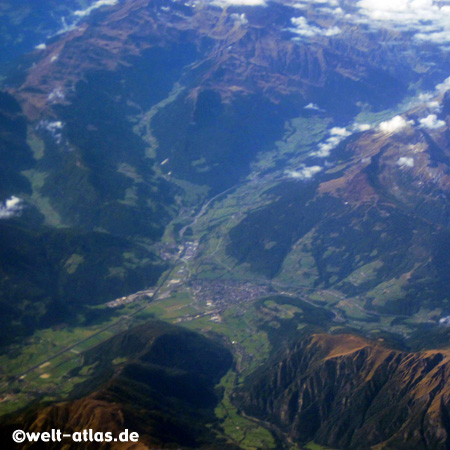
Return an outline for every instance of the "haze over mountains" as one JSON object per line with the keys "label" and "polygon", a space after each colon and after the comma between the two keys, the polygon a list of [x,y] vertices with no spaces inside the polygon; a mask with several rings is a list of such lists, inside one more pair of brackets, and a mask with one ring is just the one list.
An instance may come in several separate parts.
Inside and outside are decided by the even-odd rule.
{"label": "haze over mountains", "polygon": [[[230,416],[216,410],[227,398],[244,421],[249,417],[273,438],[271,446],[304,448],[311,441],[341,449],[373,448],[442,449],[449,447],[449,398],[446,392],[450,269],[450,130],[450,3],[446,1],[265,1],[79,0],[41,4],[4,2],[0,10],[2,33],[0,116],[0,342],[8,359],[1,374],[9,398],[27,392],[27,403],[38,397],[49,403],[7,418],[5,424],[58,425],[62,417],[77,426],[86,425],[76,411],[99,401],[108,418],[113,403],[138,427],[132,409],[141,387],[153,408],[143,404],[142,446],[265,448],[234,436],[227,426]],[[65,405],[52,406],[48,396],[21,378],[7,365],[60,330],[106,330],[115,319],[121,327],[96,346],[80,352],[81,365],[90,366],[102,348],[108,361],[86,371],[71,368],[63,378],[69,384],[83,372],[84,383],[64,390]],[[152,315],[205,333],[212,341],[196,334],[191,358],[224,363],[199,374],[177,365],[178,349],[170,363],[145,359],[151,346],[134,354],[134,342],[153,341],[153,333],[184,334],[185,330],[136,321],[149,302]],[[155,388],[174,382],[184,387],[192,377],[199,379],[206,403],[198,405],[181,394],[165,410]],[[145,289],[151,289],[153,297],[130,310],[105,307],[106,303]],[[222,381],[222,391],[213,388],[227,372],[236,374],[236,384]],[[249,335],[259,335],[264,350],[259,356]],[[192,410],[193,421],[181,414],[187,403]],[[157,431],[165,419],[169,423],[166,434]],[[117,392],[119,383],[130,385],[126,392]],[[52,347],[55,355],[64,348]]]}

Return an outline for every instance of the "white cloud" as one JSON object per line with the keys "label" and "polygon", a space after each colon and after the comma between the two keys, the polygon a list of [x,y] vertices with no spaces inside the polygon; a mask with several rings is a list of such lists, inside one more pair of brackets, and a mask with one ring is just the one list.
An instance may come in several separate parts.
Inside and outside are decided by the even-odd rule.
{"label": "white cloud", "polygon": [[343,15],[343,11],[341,7],[337,8],[323,7],[319,7],[318,6],[317,11],[324,14],[331,14],[336,16]]}
{"label": "white cloud", "polygon": [[240,14],[235,13],[230,15],[230,18],[234,20],[236,24],[244,25],[248,24],[248,21],[245,14],[244,13]]}
{"label": "white cloud", "polygon": [[96,0],[88,7],[82,10],[77,10],[73,12],[70,16],[61,18],[61,27],[56,33],[56,35],[64,34],[73,30],[77,28],[78,23],[85,17],[91,14],[92,11],[105,6],[113,6],[118,4],[119,0]]}
{"label": "white cloud", "polygon": [[450,77],[448,77],[441,83],[437,85],[436,86],[436,90],[440,93],[446,92],[446,91],[450,89]]}
{"label": "white cloud", "polygon": [[333,149],[339,144],[337,143],[333,143],[329,138],[325,143],[319,144],[319,149],[311,154],[312,156],[316,156],[322,158],[328,157]]}
{"label": "white cloud", "polygon": [[337,127],[333,127],[330,131],[331,136],[332,135],[346,137],[352,134],[350,132],[345,128]]}
{"label": "white cloud", "polygon": [[291,18],[291,22],[294,28],[289,28],[288,30],[298,35],[303,37],[324,36],[333,36],[342,32],[338,27],[326,28],[321,28],[314,25],[309,24],[305,17],[300,17],[296,18]]}
{"label": "white cloud", "polygon": [[119,0],[96,0],[92,5],[87,8],[83,10],[79,10],[74,12],[75,16],[83,17],[88,15],[94,10],[99,8],[103,6],[113,6],[117,4]]}
{"label": "white cloud", "polygon": [[[412,14],[418,11],[422,11],[426,15],[428,10],[433,7],[433,0],[362,0],[357,3],[357,6],[363,9],[373,17],[389,20],[393,16],[389,14],[405,14],[407,13]],[[406,16],[402,16],[404,20],[406,20]]]}
{"label": "white cloud", "polygon": [[439,44],[450,42],[450,7],[447,0],[361,0],[356,3],[363,20],[368,21],[372,25],[388,25],[403,30],[413,31],[417,40],[433,42]]}
{"label": "white cloud", "polygon": [[[428,92],[425,92],[418,95],[418,104],[422,104],[425,103],[428,109],[439,111],[441,107],[441,106],[437,100],[435,100],[436,96],[436,92],[432,93]],[[435,89],[439,92],[438,88]],[[443,87],[444,85],[445,81],[442,85]],[[441,86],[441,84],[437,85],[437,86]],[[450,88],[450,84],[449,82],[449,86]]]}
{"label": "white cloud", "polygon": [[13,196],[6,200],[4,204],[0,204],[0,219],[6,219],[11,218],[18,215],[22,209],[21,199],[15,196]]}
{"label": "white cloud", "polygon": [[78,18],[76,19],[74,23],[70,23],[70,24],[67,23],[67,19],[64,17],[62,17],[61,20],[62,25],[61,29],[55,34],[58,35],[63,34],[75,29],[77,24],[80,19]]}
{"label": "white cloud", "polygon": [[41,43],[41,44],[35,46],[35,49],[40,50],[44,50],[46,49],[46,45],[45,43]]}
{"label": "white cloud", "polygon": [[38,123],[38,128],[47,130],[59,145],[62,141],[62,137],[61,130],[63,129],[64,125],[61,121],[54,121],[52,122],[47,120],[43,120]]}
{"label": "white cloud", "polygon": [[310,103],[304,107],[304,109],[315,110],[321,111],[320,110],[320,109],[317,104],[312,103]]}
{"label": "white cloud", "polygon": [[380,131],[384,132],[385,133],[395,133],[401,130],[409,125],[411,125],[414,123],[412,120],[408,121],[406,121],[403,117],[398,115],[391,119],[391,120],[380,123],[379,127]]}
{"label": "white cloud", "polygon": [[236,6],[265,6],[267,5],[265,0],[215,0],[211,2],[211,4],[222,7],[225,7],[229,5]]}
{"label": "white cloud", "polygon": [[414,36],[419,40],[420,40],[432,42],[436,44],[441,44],[447,42],[449,42],[450,40],[449,30],[444,30],[442,31],[430,33],[418,33]]}
{"label": "white cloud", "polygon": [[301,9],[306,9],[307,5],[308,4],[300,3],[296,3],[290,6],[294,7],[292,8]]}
{"label": "white cloud", "polygon": [[397,162],[396,164],[401,167],[407,167],[411,168],[414,167],[414,159],[411,157],[400,157]]}
{"label": "white cloud", "polygon": [[330,7],[339,7],[339,1],[337,0],[297,0],[297,2],[289,6],[291,6],[295,8],[302,9],[307,7],[312,4],[316,5],[320,5]]}
{"label": "white cloud", "polygon": [[436,115],[435,114],[431,114],[426,117],[419,120],[420,124],[424,127],[430,129],[436,129],[446,125],[446,122],[442,120],[438,120]]}
{"label": "white cloud", "polygon": [[439,321],[440,324],[446,325],[450,325],[450,316],[446,316],[446,317],[441,318]]}
{"label": "white cloud", "polygon": [[59,130],[63,127],[63,125],[61,121],[55,121],[53,122],[48,122],[47,127],[48,130],[53,132]]}
{"label": "white cloud", "polygon": [[233,5],[237,5],[256,6],[266,6],[266,2],[263,0],[226,0],[226,3]]}
{"label": "white cloud", "polygon": [[433,94],[429,93],[420,93],[418,97],[419,101],[424,102],[426,102],[432,100],[433,96]]}
{"label": "white cloud", "polygon": [[311,156],[316,156],[321,158],[325,158],[329,156],[332,150],[338,146],[344,139],[352,134],[352,133],[345,128],[338,127],[334,127],[329,130],[330,137],[325,140],[325,142],[318,144],[318,150],[311,153]]}
{"label": "white cloud", "polygon": [[367,131],[371,129],[371,125],[369,124],[365,124],[355,123],[353,126],[353,130],[357,132],[362,132]]}
{"label": "white cloud", "polygon": [[303,167],[300,169],[296,171],[287,171],[287,175],[293,178],[303,180],[310,179],[315,175],[321,171],[322,171],[322,167],[318,166],[313,166],[309,167]]}
{"label": "white cloud", "polygon": [[432,101],[427,103],[427,107],[432,110],[435,110],[440,111],[441,107],[441,106],[438,101]]}
{"label": "white cloud", "polygon": [[48,101],[55,101],[64,99],[65,97],[63,90],[61,87],[57,87],[50,93],[48,97]]}

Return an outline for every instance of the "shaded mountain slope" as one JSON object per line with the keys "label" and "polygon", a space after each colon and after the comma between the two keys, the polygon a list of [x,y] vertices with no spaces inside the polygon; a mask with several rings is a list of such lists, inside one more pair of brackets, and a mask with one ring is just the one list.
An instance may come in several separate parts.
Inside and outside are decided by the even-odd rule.
{"label": "shaded mountain slope", "polygon": [[[140,433],[139,444],[124,445],[104,443],[83,444],[85,449],[114,448],[232,448],[215,436],[214,410],[220,395],[214,391],[214,387],[231,366],[232,358],[228,350],[198,334],[160,322],[153,321],[121,334],[84,354],[86,364],[97,364],[96,378],[78,389],[78,397],[92,391],[89,395],[66,403],[30,410],[19,417],[12,418],[2,424],[1,431],[6,443],[11,441],[10,431],[20,427],[32,431],[59,428],[69,433],[91,428],[103,432],[110,431],[117,435],[125,429]],[[22,448],[42,448],[37,444],[29,444]],[[56,443],[45,448],[60,448],[61,443]],[[77,443],[68,443],[68,448],[79,448]],[[127,361],[117,365],[117,358]]]}
{"label": "shaded mountain slope", "polygon": [[[0,194],[2,208],[5,200],[18,196],[21,208],[9,217],[0,217],[0,304],[2,312],[0,319],[0,344],[9,343],[17,337],[32,333],[37,327],[46,327],[66,321],[78,320],[77,314],[84,313],[82,306],[88,304],[98,304],[156,283],[165,266],[155,253],[131,237],[144,233],[147,239],[154,239],[162,233],[161,223],[167,222],[170,214],[161,208],[153,223],[142,207],[138,215],[136,207],[132,212],[118,202],[113,206],[101,207],[99,197],[94,191],[94,181],[86,168],[77,170],[73,153],[60,153],[52,135],[45,129],[40,137],[47,140],[47,156],[38,153],[46,147],[41,140],[34,141],[34,151],[28,140],[29,127],[19,105],[10,94],[0,93]],[[170,203],[167,185],[159,190],[160,201]],[[64,188],[54,190],[60,183]],[[143,188],[144,194],[152,188]],[[85,290],[88,283],[92,289]]]}

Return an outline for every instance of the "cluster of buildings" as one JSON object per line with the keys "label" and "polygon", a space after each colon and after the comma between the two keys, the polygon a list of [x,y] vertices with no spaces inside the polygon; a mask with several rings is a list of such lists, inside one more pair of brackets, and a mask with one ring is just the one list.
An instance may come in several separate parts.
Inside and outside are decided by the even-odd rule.
{"label": "cluster of buildings", "polygon": [[171,261],[181,259],[187,261],[193,258],[196,254],[199,245],[199,241],[189,241],[179,245],[174,244],[164,243],[157,246],[159,255],[163,260],[167,261]]}
{"label": "cluster of buildings", "polygon": [[250,301],[257,298],[265,296],[269,294],[269,287],[266,285],[257,285],[247,281],[223,280],[207,280],[197,279],[190,282],[190,289],[195,300],[199,302],[204,302],[209,307],[216,306],[223,306]]}
{"label": "cluster of buildings", "polygon": [[196,254],[198,249],[199,243],[198,241],[189,241],[185,243],[184,248],[184,253],[182,257],[183,260],[187,261],[193,258]]}
{"label": "cluster of buildings", "polygon": [[128,304],[136,300],[144,299],[148,299],[153,297],[155,290],[156,289],[147,289],[149,290],[145,290],[137,292],[128,296],[121,297],[107,303],[106,302],[106,306],[110,308],[114,308]]}
{"label": "cluster of buildings", "polygon": [[165,261],[171,261],[179,259],[180,255],[180,254],[183,250],[181,245],[179,246],[175,244],[161,243],[163,244],[156,245],[157,250],[160,257]]}

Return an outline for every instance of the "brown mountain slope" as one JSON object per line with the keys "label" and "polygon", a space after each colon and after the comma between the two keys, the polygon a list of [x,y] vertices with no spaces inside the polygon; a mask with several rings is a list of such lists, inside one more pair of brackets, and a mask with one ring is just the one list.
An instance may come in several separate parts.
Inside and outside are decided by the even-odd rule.
{"label": "brown mountain slope", "polygon": [[[287,5],[272,3],[265,8],[216,8],[206,3],[195,8],[191,5],[168,1],[126,0],[113,7],[94,13],[92,18],[48,44],[46,49],[35,53],[35,62],[10,91],[17,96],[28,117],[33,120],[55,114],[54,105],[71,103],[74,87],[91,72],[101,70],[112,72],[131,66],[150,49],[170,50],[172,45],[186,42],[197,49],[197,61],[186,68],[183,84],[189,85],[192,98],[196,97],[198,90],[214,88],[227,101],[239,94],[262,94],[277,103],[291,96],[300,103],[314,101],[325,103],[334,111],[344,114],[354,101],[368,101],[386,106],[399,99],[406,87],[406,78],[415,77],[414,70],[405,71],[402,65],[392,65],[394,58],[404,60],[403,52],[394,54],[377,40],[397,42],[400,47],[405,44],[398,34],[381,35],[376,39],[361,32],[356,32],[352,24],[342,23],[345,32],[334,39],[316,37],[307,43],[291,41],[294,34],[288,31],[291,17],[295,16],[295,10]],[[415,54],[404,61],[404,65],[414,68],[420,59]],[[385,90],[374,96],[370,93],[382,82]],[[318,13],[311,10],[307,16],[319,21]],[[236,13],[245,10],[245,21]],[[172,60],[180,57],[172,54]]]}
{"label": "brown mountain slope", "polygon": [[419,353],[400,352],[352,335],[313,335],[299,342],[279,359],[260,370],[249,379],[236,398],[246,413],[274,423],[293,440],[302,443],[313,439],[319,443],[341,449],[363,450],[400,449],[448,449],[450,444],[450,387],[448,383],[450,372],[450,351],[430,351]]}

